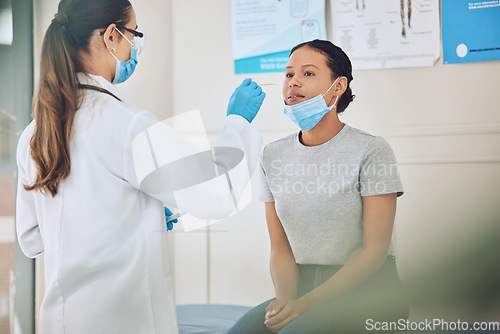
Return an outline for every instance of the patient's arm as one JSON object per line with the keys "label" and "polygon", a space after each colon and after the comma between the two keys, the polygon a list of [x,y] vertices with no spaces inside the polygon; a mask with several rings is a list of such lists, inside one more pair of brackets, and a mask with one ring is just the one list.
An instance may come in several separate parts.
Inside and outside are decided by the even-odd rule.
{"label": "patient's arm", "polygon": [[396,193],[389,194],[363,197],[363,243],[362,250],[326,282],[303,297],[300,302],[309,310],[319,307],[329,302],[354,288],[374,273],[385,263],[391,240],[396,209]]}
{"label": "patient's arm", "polygon": [[[270,268],[276,295],[276,298],[279,303],[271,303],[281,307],[284,304],[279,301],[285,302],[289,300],[295,300],[297,297],[298,271],[296,263],[287,237],[280,220],[276,212],[274,202],[266,202],[265,207],[267,224],[271,243],[271,253]],[[275,313],[280,312],[278,308]]]}
{"label": "patient's arm", "polygon": [[301,315],[328,303],[343,294],[350,291],[378,270],[385,262],[391,239],[396,208],[396,193],[382,195],[363,197],[363,249],[329,279],[321,285],[296,301],[289,302],[282,311],[274,317],[265,322],[270,329],[276,332]]}

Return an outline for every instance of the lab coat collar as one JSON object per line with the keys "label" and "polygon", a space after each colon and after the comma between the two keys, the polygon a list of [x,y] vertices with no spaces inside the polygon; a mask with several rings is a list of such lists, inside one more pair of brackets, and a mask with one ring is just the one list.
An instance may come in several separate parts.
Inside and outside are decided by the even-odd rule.
{"label": "lab coat collar", "polygon": [[77,73],[77,77],[80,84],[93,85],[105,89],[117,97],[122,101],[125,101],[123,94],[110,82],[106,79],[101,76],[93,74],[80,72],[81,73]]}

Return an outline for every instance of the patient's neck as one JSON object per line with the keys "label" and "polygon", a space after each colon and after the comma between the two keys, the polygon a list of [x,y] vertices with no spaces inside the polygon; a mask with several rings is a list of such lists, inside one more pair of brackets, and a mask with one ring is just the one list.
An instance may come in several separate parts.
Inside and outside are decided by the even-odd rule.
{"label": "patient's neck", "polygon": [[344,126],[344,124],[340,121],[336,112],[336,107],[326,114],[314,128],[310,130],[301,130],[299,137],[301,143],[306,146],[315,146],[320,145],[328,141],[337,135],[341,131]]}

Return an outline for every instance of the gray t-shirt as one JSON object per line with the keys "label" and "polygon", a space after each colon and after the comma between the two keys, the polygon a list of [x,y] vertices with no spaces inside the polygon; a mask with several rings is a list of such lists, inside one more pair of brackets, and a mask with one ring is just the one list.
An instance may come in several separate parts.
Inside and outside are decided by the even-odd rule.
{"label": "gray t-shirt", "polygon": [[275,202],[276,211],[286,233],[296,261],[300,264],[343,265],[358,253],[362,247],[363,222],[362,217],[362,197],[393,193],[404,194],[395,157],[390,146],[384,139],[351,127],[346,124],[338,134],[330,140],[318,146],[305,146],[299,142],[299,132],[269,144],[263,150],[261,162],[261,200],[265,202]]}

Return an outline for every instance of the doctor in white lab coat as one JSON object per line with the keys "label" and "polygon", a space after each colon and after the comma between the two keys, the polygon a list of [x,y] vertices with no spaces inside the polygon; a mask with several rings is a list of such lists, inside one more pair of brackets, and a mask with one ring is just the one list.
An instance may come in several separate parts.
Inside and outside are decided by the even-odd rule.
{"label": "doctor in white lab coat", "polygon": [[[134,161],[133,142],[146,129],[159,122],[152,114],[129,106],[114,85],[127,79],[134,71],[140,49],[142,33],[138,32],[134,10],[127,0],[61,0],[57,14],[46,32],[42,49],[40,82],[33,109],[34,120],[24,131],[19,142],[17,154],[19,177],[16,218],[18,239],[23,252],[31,258],[44,256],[45,266],[46,293],[40,308],[40,334],[113,334],[157,334],[178,333],[167,240],[164,207],[177,205],[172,189],[153,193],[144,188],[136,170],[138,161]],[[247,79],[235,91],[229,103],[227,120],[216,146],[233,148],[242,154],[250,175],[253,171],[260,152],[261,136],[250,124],[262,104],[265,95],[255,82]],[[233,188],[202,185],[196,199],[206,198],[209,204],[191,202],[185,207],[201,218],[218,218],[226,216],[236,207],[234,201],[249,177],[226,173]],[[169,129],[163,135],[166,148],[172,148],[170,162],[182,157],[183,148],[189,151],[192,146]],[[212,162],[219,167],[232,164],[233,157],[222,154]]]}

